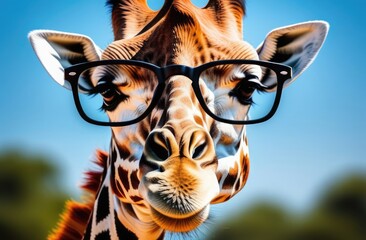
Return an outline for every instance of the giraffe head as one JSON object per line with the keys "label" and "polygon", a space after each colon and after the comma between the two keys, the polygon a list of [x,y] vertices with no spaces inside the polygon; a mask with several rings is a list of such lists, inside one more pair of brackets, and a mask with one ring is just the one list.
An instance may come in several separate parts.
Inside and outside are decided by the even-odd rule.
{"label": "giraffe head", "polygon": [[[101,95],[106,115],[111,122],[124,122],[139,119],[123,126],[112,125],[112,143],[110,169],[110,186],[121,201],[146,206],[147,212],[137,211],[136,215],[142,220],[148,215],[157,226],[169,231],[184,232],[194,229],[208,218],[210,204],[226,201],[236,194],[245,185],[249,169],[249,155],[244,125],[226,123],[212,117],[212,113],[223,116],[239,109],[230,107],[235,98],[244,122],[249,106],[232,94],[235,89],[241,94],[248,94],[248,89],[240,89],[242,80],[228,78],[228,72],[222,69],[195,76],[193,68],[215,61],[233,59],[274,62],[292,67],[293,78],[284,78],[283,87],[287,86],[310,65],[321,47],[328,31],[328,24],[319,20],[279,28],[270,32],[257,50],[243,39],[242,24],[246,9],[242,0],[210,0],[205,8],[197,8],[188,0],[167,0],[160,11],[151,11],[144,0],[109,0],[108,4],[112,10],[112,20],[115,39],[103,52],[88,36],[61,32],[37,30],[29,34],[32,44],[39,58],[52,77],[61,85],[69,89],[73,86],[72,75],[82,76],[74,71],[66,71],[70,79],[64,80],[65,69],[75,64],[109,60],[100,64],[86,65],[89,70],[83,76],[83,88],[79,85],[73,90],[82,94],[88,89],[104,89],[93,92]],[[254,71],[256,86],[266,85],[266,92],[276,92],[277,86],[259,65],[255,64],[240,74],[252,75]],[[126,66],[126,62],[113,62],[113,60],[133,60],[139,63]],[[210,81],[204,80],[204,75],[212,75]],[[153,64],[152,69],[140,62]],[[218,101],[222,107],[217,109]]]}

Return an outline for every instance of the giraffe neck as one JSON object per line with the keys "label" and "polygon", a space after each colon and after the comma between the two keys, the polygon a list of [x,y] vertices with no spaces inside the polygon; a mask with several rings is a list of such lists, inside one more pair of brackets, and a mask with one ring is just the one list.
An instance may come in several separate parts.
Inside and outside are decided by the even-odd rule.
{"label": "giraffe neck", "polygon": [[[139,165],[131,163],[131,159],[121,159],[121,149],[117,149],[117,145],[112,139],[109,157],[105,173],[101,180],[101,184],[95,199],[93,210],[83,239],[121,239],[121,237],[128,239],[164,239],[164,231],[154,222],[149,214],[149,210],[146,206],[141,198],[135,197],[130,193],[134,191],[126,187],[134,184],[131,183],[132,176],[137,169],[130,166]],[[116,171],[120,174],[126,173],[128,175],[121,178],[128,182],[120,185],[114,181],[114,175]],[[117,170],[123,162],[131,167],[125,171]],[[119,193],[116,193],[116,188]]]}

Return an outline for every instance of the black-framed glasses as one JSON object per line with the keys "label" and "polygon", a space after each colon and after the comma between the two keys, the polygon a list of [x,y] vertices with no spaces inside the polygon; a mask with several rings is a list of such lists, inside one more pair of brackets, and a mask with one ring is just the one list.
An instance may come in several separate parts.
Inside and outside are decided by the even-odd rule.
{"label": "black-framed glasses", "polygon": [[235,59],[210,62],[196,67],[192,67],[181,65],[172,65],[161,67],[145,62],[133,60],[106,60],[82,63],[74,65],[65,69],[65,79],[71,84],[74,100],[78,111],[82,118],[90,123],[105,126],[124,126],[136,123],[148,116],[155,107],[164,107],[161,97],[165,91],[175,91],[172,89],[166,90],[167,80],[176,75],[181,75],[190,79],[193,90],[203,110],[215,120],[231,124],[250,124],[259,123],[267,120],[273,116],[278,107],[285,81],[291,79],[292,75],[291,67],[277,63],[253,60],[239,60]]}

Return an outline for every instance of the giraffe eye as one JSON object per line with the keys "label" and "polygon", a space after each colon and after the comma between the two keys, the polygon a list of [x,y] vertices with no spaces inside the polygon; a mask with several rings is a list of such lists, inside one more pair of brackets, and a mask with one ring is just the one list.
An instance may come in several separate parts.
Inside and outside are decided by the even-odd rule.
{"label": "giraffe eye", "polygon": [[260,92],[264,90],[265,86],[261,84],[257,77],[255,76],[251,76],[247,77],[243,80],[239,82],[235,88],[229,92],[229,96],[236,98],[241,104],[246,105],[251,105],[254,103],[252,97],[252,96],[255,91],[259,91]]}
{"label": "giraffe eye", "polygon": [[113,111],[117,107],[119,103],[128,99],[128,96],[119,91],[115,85],[109,82],[101,82],[97,85],[96,90],[96,92],[100,94],[103,98],[103,103],[101,107],[102,110],[107,111]]}

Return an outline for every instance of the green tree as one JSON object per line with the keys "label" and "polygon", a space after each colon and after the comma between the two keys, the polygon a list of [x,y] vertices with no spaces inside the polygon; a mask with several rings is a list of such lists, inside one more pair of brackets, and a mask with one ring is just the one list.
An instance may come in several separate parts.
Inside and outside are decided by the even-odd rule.
{"label": "green tree", "polygon": [[45,239],[49,233],[56,224],[60,213],[68,196],[60,187],[58,183],[58,173],[55,167],[45,158],[41,156],[29,156],[18,151],[8,151],[0,154],[0,233],[1,239],[12,239],[16,240],[31,239]]}
{"label": "green tree", "polygon": [[210,240],[282,240],[287,228],[291,223],[287,213],[279,206],[273,204],[262,202],[263,203],[258,203],[251,207],[246,211],[227,221],[216,231],[210,236]]}
{"label": "green tree", "polygon": [[306,239],[323,240],[362,240],[366,239],[366,174],[352,174],[329,188],[314,208],[303,220],[291,235],[291,239],[308,240]]}
{"label": "green tree", "polygon": [[290,213],[282,207],[267,203],[258,203],[241,213],[227,221],[209,236],[208,240],[304,240],[362,240],[366,239],[366,174],[353,174],[342,180],[327,188],[323,194],[310,212],[302,215]]}

